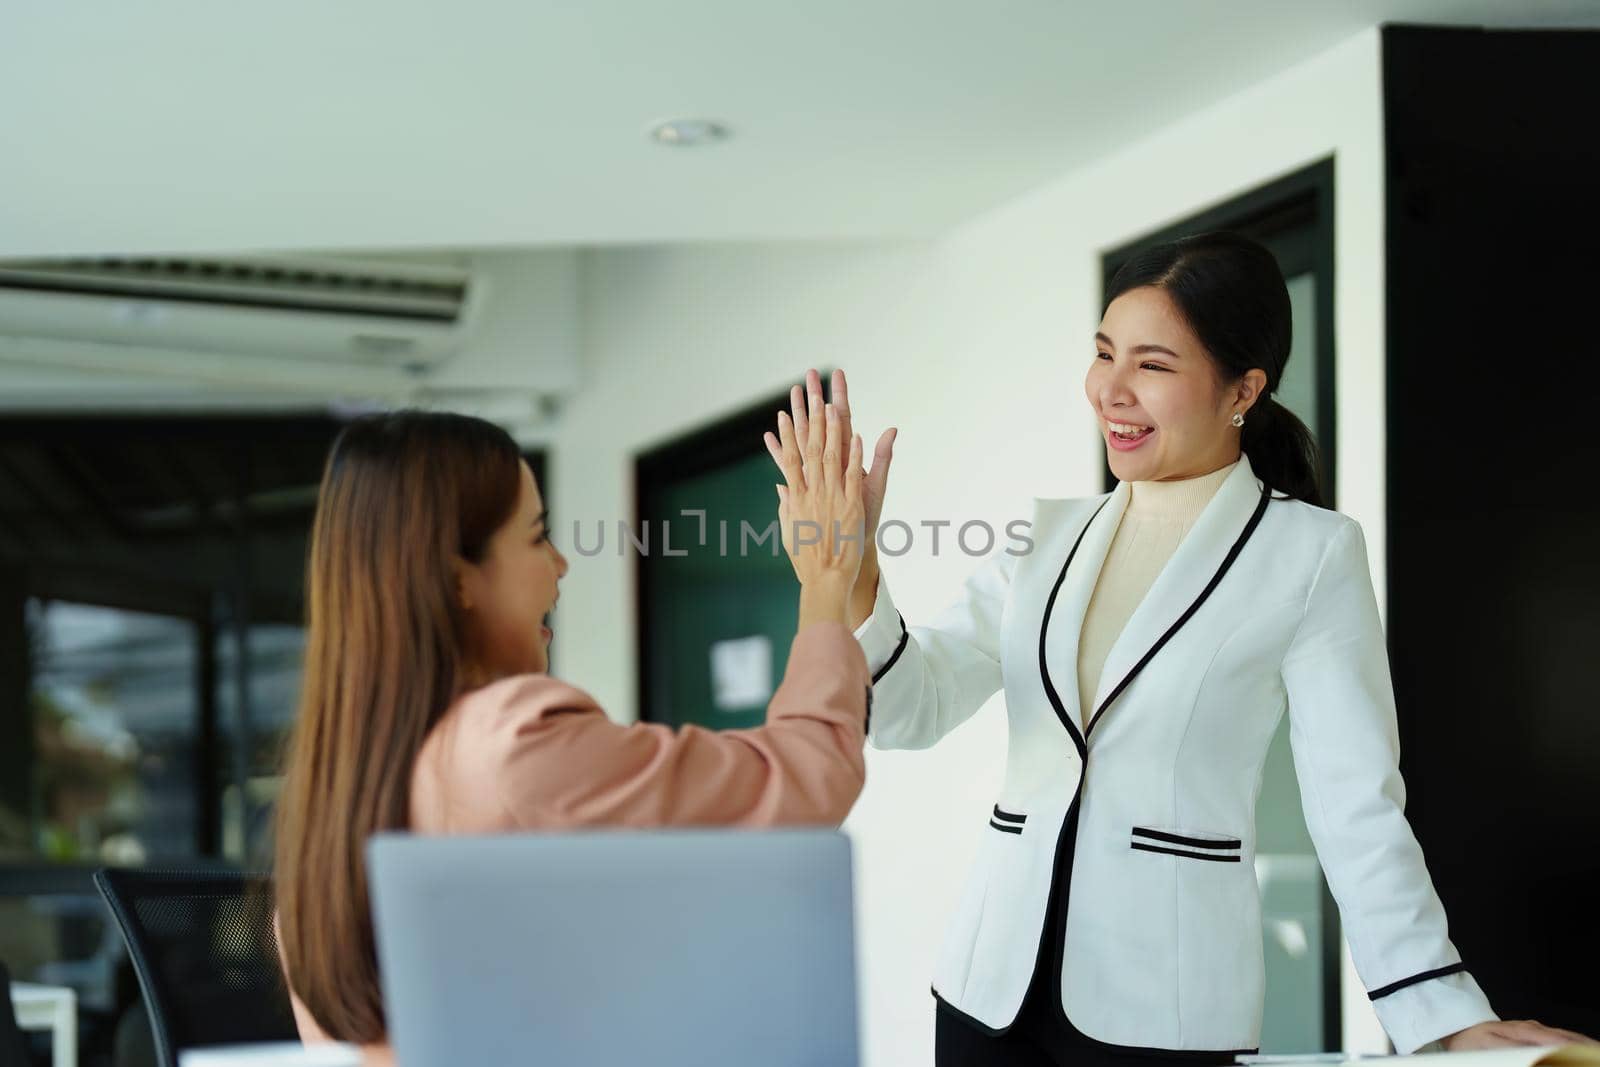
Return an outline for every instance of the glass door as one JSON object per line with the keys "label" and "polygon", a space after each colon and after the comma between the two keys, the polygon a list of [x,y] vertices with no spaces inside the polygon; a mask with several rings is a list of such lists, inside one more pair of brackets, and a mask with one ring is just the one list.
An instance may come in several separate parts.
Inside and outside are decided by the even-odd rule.
{"label": "glass door", "polygon": [[198,786],[199,705],[196,688],[200,641],[195,621],[104,606],[29,598],[25,610],[32,671],[27,700],[34,753],[27,812],[8,811],[7,822],[26,826],[23,850],[53,861],[134,865],[191,858],[196,852],[202,793]]}

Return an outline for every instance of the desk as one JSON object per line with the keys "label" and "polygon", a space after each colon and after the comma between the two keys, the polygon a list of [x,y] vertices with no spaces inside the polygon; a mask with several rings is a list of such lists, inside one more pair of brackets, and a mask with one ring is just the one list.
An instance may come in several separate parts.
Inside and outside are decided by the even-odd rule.
{"label": "desk", "polygon": [[70,988],[15,982],[10,985],[10,996],[19,1026],[24,1030],[53,1031],[52,1050],[52,1067],[76,1067],[77,1060],[76,1049],[77,1026],[76,993]]}

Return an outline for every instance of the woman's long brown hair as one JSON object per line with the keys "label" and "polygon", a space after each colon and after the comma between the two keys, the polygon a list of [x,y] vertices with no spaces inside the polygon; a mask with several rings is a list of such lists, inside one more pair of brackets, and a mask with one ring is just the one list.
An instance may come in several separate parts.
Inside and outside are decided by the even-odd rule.
{"label": "woman's long brown hair", "polygon": [[365,841],[374,833],[408,826],[412,767],[426,736],[464,686],[467,667],[466,624],[456,594],[452,558],[480,561],[495,530],[512,516],[521,487],[520,452],[509,434],[492,424],[462,415],[408,411],[359,418],[345,427],[330,452],[320,487],[307,566],[307,634],[301,695],[277,814],[275,878],[282,954],[290,985],[330,1038],[359,1043],[380,1042],[386,1033],[364,862]]}

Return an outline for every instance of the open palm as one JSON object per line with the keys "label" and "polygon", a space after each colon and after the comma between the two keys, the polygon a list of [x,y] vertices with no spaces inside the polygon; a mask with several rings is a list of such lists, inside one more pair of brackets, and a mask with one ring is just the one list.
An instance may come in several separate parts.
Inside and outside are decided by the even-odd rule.
{"label": "open palm", "polygon": [[[868,541],[867,554],[875,557],[875,535],[882,515],[888,476],[897,430],[891,427],[882,434],[875,445],[871,469],[860,471]],[[805,387],[793,386],[790,395],[790,416],[795,436],[801,440],[807,440],[810,432],[809,411],[823,411],[822,385],[819,373],[812,369],[807,372]],[[852,439],[853,433],[846,375],[842,369],[834,369],[832,376],[832,404],[839,417],[841,439],[846,442]],[[783,464],[782,446],[777,435],[770,432],[764,436],[769,453],[782,470]],[[842,455],[841,462],[849,461]]]}

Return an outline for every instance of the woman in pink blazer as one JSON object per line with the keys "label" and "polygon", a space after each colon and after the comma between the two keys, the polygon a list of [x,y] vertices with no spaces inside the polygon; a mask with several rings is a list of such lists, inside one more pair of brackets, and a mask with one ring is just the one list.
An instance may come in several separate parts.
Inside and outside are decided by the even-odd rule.
{"label": "woman in pink blazer", "polygon": [[396,829],[448,834],[612,826],[839,824],[864,784],[863,744],[871,693],[865,660],[844,619],[865,539],[795,537],[800,522],[858,532],[864,523],[860,439],[845,440],[832,407],[812,413],[804,442],[784,420],[784,485],[779,487],[782,539],[801,585],[798,631],[763,728],[723,732],[613,723],[588,694],[547,674],[548,614],[569,564],[551,541],[539,488],[510,435],[483,420],[448,414],[400,411],[350,423],[333,446],[320,488],[308,566],[308,625],[302,694],[278,810],[276,884],[281,952],[302,1037],[363,1044],[374,1062],[390,1060],[361,845],[374,832]]}

